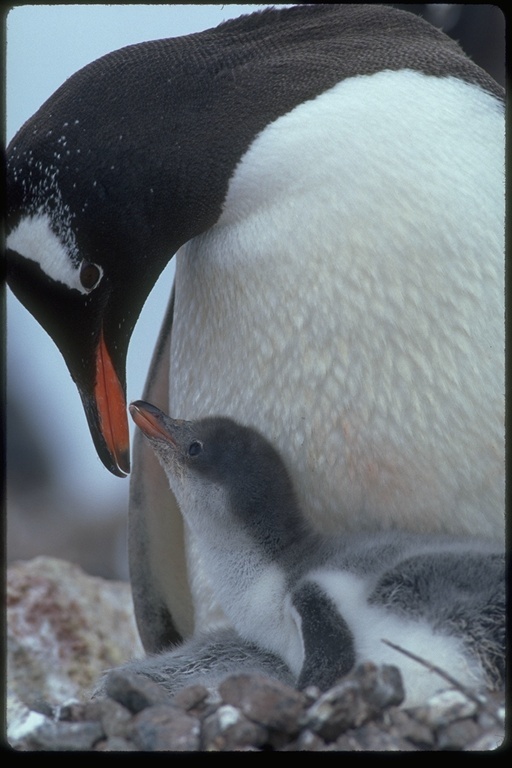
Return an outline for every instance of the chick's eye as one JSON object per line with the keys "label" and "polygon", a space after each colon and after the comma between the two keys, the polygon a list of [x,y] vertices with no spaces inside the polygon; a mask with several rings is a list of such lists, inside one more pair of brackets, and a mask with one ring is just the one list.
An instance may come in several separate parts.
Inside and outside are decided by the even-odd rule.
{"label": "chick's eye", "polygon": [[189,446],[188,450],[188,454],[190,457],[194,457],[198,455],[202,451],[203,447],[200,441],[194,440]]}
{"label": "chick's eye", "polygon": [[102,276],[102,270],[98,265],[84,260],[81,265],[79,274],[81,286],[89,291],[96,287],[100,281]]}

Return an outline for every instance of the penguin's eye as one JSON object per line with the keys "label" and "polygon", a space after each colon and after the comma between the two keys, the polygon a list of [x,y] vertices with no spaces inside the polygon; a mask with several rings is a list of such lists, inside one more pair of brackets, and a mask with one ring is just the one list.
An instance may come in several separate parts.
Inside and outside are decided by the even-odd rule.
{"label": "penguin's eye", "polygon": [[199,441],[195,440],[189,445],[188,450],[188,454],[190,457],[194,457],[201,453],[203,449],[203,444]]}
{"label": "penguin's eye", "polygon": [[100,281],[102,276],[102,270],[98,265],[84,260],[81,265],[79,274],[80,282],[84,289],[90,291],[95,288]]}

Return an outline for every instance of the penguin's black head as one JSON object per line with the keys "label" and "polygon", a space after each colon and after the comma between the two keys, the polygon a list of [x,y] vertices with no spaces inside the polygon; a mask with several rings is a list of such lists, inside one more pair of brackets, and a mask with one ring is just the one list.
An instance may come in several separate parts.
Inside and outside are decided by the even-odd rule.
{"label": "penguin's black head", "polygon": [[24,257],[16,250],[10,249],[8,253],[8,282],[17,297],[31,312],[53,339],[63,355],[71,375],[79,390],[97,452],[106,467],[116,475],[123,476],[129,472],[129,442],[125,402],[125,365],[127,346],[135,320],[128,312],[123,312],[124,296],[117,296],[107,270],[99,264],[82,259],[76,268],[76,288],[50,277],[39,264]]}
{"label": "penguin's black head", "polygon": [[[120,233],[109,219],[108,204],[101,213],[101,194],[80,199],[76,190],[85,172],[81,160],[63,159],[68,140],[72,145],[77,143],[76,126],[59,139],[28,142],[26,131],[22,131],[9,150],[7,173],[8,194],[6,279],[13,292],[55,341],[79,390],[97,451],[104,464],[115,474],[122,476],[129,472],[129,442],[125,398],[125,365],[128,343],[142,305],[156,278],[153,274],[134,269],[129,255],[128,232]],[[96,225],[89,225],[89,215]]]}
{"label": "penguin's black head", "polygon": [[[306,528],[287,469],[280,455],[267,439],[251,427],[243,426],[226,417],[209,417],[196,421],[185,421],[171,419],[154,406],[141,400],[130,404],[130,412],[136,424],[148,439],[171,480],[171,487],[177,487],[176,483],[185,484],[199,477],[206,489],[211,489],[212,499],[215,488],[224,490],[229,516],[245,527],[266,551],[274,554],[305,533]],[[207,491],[204,506],[209,508]]]}
{"label": "penguin's black head", "polygon": [[[184,159],[166,121],[178,96],[172,77],[149,86],[161,73],[148,56],[149,77],[140,78],[140,56],[120,51],[92,64],[69,79],[20,130],[7,149],[7,282],[12,291],[55,341],[79,390],[97,452],[107,468],[121,477],[129,472],[129,441],[126,408],[126,357],[129,340],[142,307],[157,278],[175,251],[199,229],[209,227],[220,211],[221,197],[217,201],[212,180],[212,217],[188,191],[195,181],[201,190],[201,178]],[[155,58],[159,49],[151,48]]]}

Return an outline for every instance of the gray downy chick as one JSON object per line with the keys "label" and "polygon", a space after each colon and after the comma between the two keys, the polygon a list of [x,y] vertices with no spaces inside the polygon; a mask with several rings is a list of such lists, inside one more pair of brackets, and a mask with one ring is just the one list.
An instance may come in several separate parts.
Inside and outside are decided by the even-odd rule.
{"label": "gray downy chick", "polygon": [[139,400],[130,406],[131,416],[151,444],[166,473],[184,518],[197,540],[217,598],[234,629],[245,642],[283,659],[300,688],[313,684],[325,689],[363,660],[400,666],[409,707],[420,703],[445,685],[436,674],[382,642],[384,638],[445,669],[463,684],[475,688],[500,686],[504,678],[505,598],[504,552],[498,543],[481,539],[411,534],[396,531],[352,534],[330,537],[316,533],[305,521],[284,462],[269,442],[255,430],[223,417],[210,417],[195,421],[173,420],[148,403]]}

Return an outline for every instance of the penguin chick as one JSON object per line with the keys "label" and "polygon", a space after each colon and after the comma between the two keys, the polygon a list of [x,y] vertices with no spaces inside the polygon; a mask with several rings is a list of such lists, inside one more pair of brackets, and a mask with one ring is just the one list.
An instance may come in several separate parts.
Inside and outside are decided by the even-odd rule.
{"label": "penguin chick", "polygon": [[488,540],[385,532],[328,537],[315,532],[304,519],[284,461],[268,441],[255,430],[223,417],[210,417],[195,421],[173,420],[148,403],[138,401],[130,405],[131,416],[151,444],[166,473],[186,523],[195,536],[211,576],[215,595],[240,638],[285,660],[299,688],[314,684],[325,690],[362,660],[396,664],[402,669],[407,705],[416,705],[424,701],[442,685],[436,675],[382,642],[384,638],[443,668],[466,686],[501,685],[504,672],[504,556],[499,545]]}

